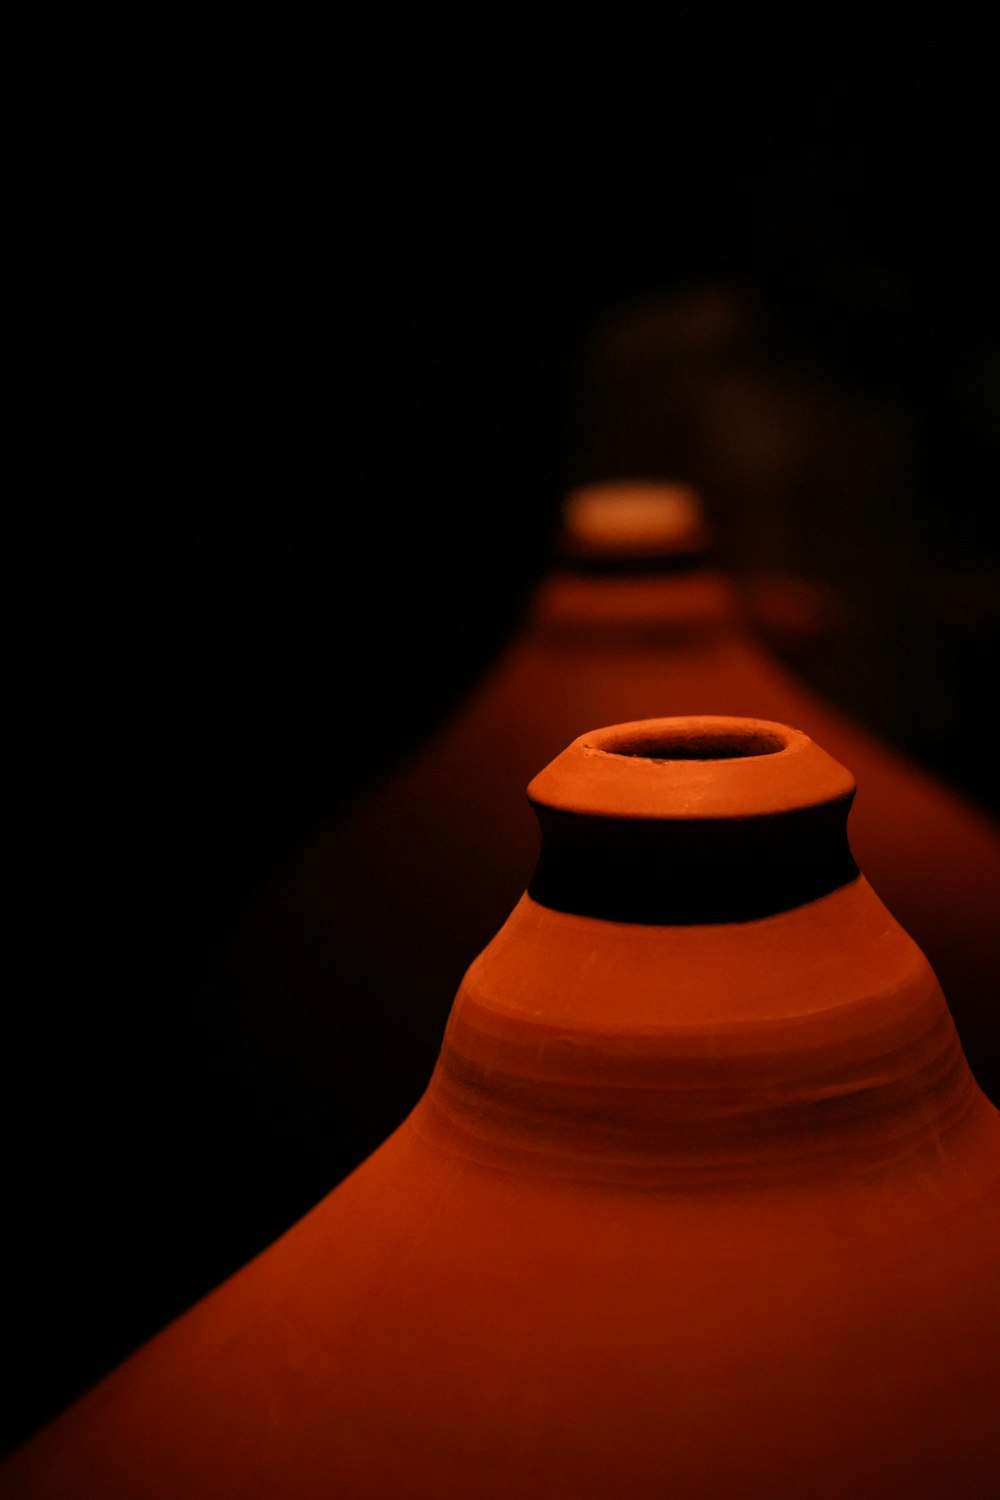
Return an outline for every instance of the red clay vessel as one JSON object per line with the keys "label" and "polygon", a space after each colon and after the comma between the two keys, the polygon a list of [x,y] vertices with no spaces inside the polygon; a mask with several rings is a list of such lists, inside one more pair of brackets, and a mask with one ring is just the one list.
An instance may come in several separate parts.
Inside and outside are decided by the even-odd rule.
{"label": "red clay vessel", "polygon": [[269,1065],[294,1079],[301,1098],[314,1101],[318,1130],[329,1130],[337,1109],[365,1155],[416,1100],[433,1063],[451,997],[468,965],[496,931],[528,882],[537,854],[537,830],[520,791],[532,775],[589,725],[677,714],[753,715],[798,725],[851,769],[860,785],[851,831],[858,858],[873,886],[927,955],[946,992],[974,1072],[989,1096],[1000,1099],[1000,830],[950,790],[854,725],[799,683],[752,637],[735,587],[706,558],[707,528],[698,496],[683,485],[621,483],[576,491],[566,503],[561,562],[540,588],[519,637],[473,696],[415,758],[348,815],[325,829],[250,911],[225,960],[235,1026],[254,1036]]}
{"label": "red clay vessel", "polygon": [[772,722],[711,717],[631,723],[581,736],[530,784],[544,839],[532,886],[461,983],[430,1087],[410,1117],[372,1157],[288,1234],[119,1369],[12,1461],[3,1478],[9,1500],[209,1500],[250,1497],[399,1497],[744,1500],[986,1499],[1000,1468],[1000,1121],[969,1073],[942,993],[925,959],[855,868],[845,833],[853,777],[801,732]]}

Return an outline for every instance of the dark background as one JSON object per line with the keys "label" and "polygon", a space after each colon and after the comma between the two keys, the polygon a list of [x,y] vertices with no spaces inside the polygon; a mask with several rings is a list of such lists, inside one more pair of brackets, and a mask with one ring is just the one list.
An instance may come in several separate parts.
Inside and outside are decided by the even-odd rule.
{"label": "dark background", "polygon": [[[717,476],[724,560],[747,576],[781,569],[807,576],[833,599],[829,637],[799,664],[850,711],[997,813],[990,715],[998,683],[997,412],[1000,396],[992,174],[997,134],[978,37],[810,19],[797,33],[673,10],[655,37],[470,19],[467,33],[346,8],[329,36],[246,30],[38,25],[24,52],[16,237],[24,259],[7,295],[29,335],[15,374],[27,407],[8,564],[18,608],[12,637],[13,940],[8,978],[4,1442],[13,1444],[294,1219],[351,1165],[348,1147],[308,1136],[294,1097],[246,1056],[213,1007],[205,979],[226,926],[311,829],[407,755],[471,684],[509,634],[543,565],[560,495],[574,480],[678,464]],[[719,468],[733,393],[793,432],[808,461],[756,471],[757,511],[740,509],[741,454]],[[738,308],[716,348],[704,309]],[[649,371],[659,393],[630,416]]]}

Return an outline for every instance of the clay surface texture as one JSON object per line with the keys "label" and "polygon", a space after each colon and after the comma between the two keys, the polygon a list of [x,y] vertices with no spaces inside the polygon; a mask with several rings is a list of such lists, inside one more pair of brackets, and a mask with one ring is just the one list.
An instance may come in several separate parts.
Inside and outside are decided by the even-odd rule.
{"label": "clay surface texture", "polygon": [[778,723],[716,716],[628,723],[582,735],[530,783],[544,848],[530,888],[461,982],[432,1080],[414,1112],[367,1162],[283,1238],[120,1368],[16,1458],[4,1474],[4,1495],[62,1500],[204,1497],[459,1497],[822,1500],[989,1496],[1000,1466],[1000,1119],[971,1076],[935,973],[853,863],[845,834],[854,778],[803,733]]}

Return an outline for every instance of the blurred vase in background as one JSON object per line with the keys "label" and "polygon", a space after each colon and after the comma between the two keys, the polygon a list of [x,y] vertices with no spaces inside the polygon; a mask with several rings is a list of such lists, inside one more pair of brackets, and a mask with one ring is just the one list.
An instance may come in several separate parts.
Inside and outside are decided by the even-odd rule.
{"label": "blurred vase in background", "polygon": [[993,515],[997,485],[996,390],[984,376],[997,366],[995,325],[947,317],[944,305],[900,266],[883,278],[832,263],[819,286],[804,272],[755,279],[705,274],[605,309],[582,350],[572,395],[571,478],[575,485],[625,477],[685,479],[702,493],[716,526],[719,561],[745,584],[764,574],[794,579],[823,599],[825,622],[794,637],[772,618],[757,620],[785,661],[832,703],[1000,815],[991,736],[981,704],[1000,690],[1000,559]]}

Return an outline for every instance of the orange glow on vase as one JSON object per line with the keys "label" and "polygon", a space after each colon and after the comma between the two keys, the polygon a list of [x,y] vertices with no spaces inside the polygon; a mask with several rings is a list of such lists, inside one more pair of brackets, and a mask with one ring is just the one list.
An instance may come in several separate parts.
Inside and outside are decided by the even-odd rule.
{"label": "orange glow on vase", "polygon": [[319,836],[249,914],[227,957],[239,1026],[252,1032],[270,1064],[289,1072],[321,1121],[339,1101],[349,1130],[370,1150],[416,1099],[433,1062],[448,1003],[465,969],[500,925],[529,879],[537,851],[537,831],[520,791],[530,776],[589,725],[679,714],[758,715],[802,728],[853,771],[861,787],[851,826],[859,859],[874,887],[926,953],[946,992],[974,1070],[988,1093],[1000,1098],[1000,831],[956,795],[843,717],[804,687],[757,643],[746,627],[737,592],[705,557],[709,531],[697,497],[687,486],[627,483],[589,487],[567,499],[561,547],[564,559],[539,589],[519,636],[476,691],[412,762]]}
{"label": "orange glow on vase", "polygon": [[631,565],[703,553],[710,537],[700,498],[689,485],[631,480],[585,486],[570,493],[562,509],[561,552],[566,559],[594,560],[607,564],[617,562]]}
{"label": "orange glow on vase", "polygon": [[3,1492],[13,1500],[338,1496],[633,1500],[675,1493],[707,1500],[827,1500],[987,1495],[1000,1463],[1000,1121],[969,1072],[941,991],[923,956],[856,869],[845,834],[853,777],[801,732],[767,721],[708,717],[625,724],[581,736],[528,789],[542,828],[542,854],[529,890],[460,984],[432,1080],[415,1111],[371,1158],[283,1238],[137,1354],[10,1463]]}

